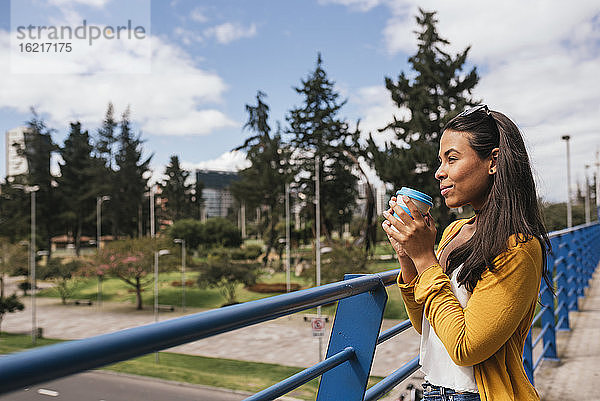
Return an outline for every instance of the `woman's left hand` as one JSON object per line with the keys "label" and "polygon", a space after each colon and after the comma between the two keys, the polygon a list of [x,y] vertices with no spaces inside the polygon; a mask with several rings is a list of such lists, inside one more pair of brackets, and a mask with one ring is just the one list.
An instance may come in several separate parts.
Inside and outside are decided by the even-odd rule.
{"label": "woman's left hand", "polygon": [[398,241],[407,254],[413,261],[419,274],[433,264],[439,263],[434,252],[434,245],[437,231],[432,216],[429,214],[422,216],[410,198],[404,196],[402,199],[410,211],[413,218],[394,202],[389,202],[392,208],[400,218],[400,221],[392,216],[390,212],[385,211],[384,216],[398,231],[387,229],[386,233]]}

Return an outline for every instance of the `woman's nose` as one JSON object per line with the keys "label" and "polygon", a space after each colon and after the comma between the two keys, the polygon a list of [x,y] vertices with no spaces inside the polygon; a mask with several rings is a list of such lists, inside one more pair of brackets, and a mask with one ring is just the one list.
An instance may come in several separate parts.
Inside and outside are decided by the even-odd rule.
{"label": "woman's nose", "polygon": [[440,181],[447,176],[445,172],[443,171],[442,166],[441,164],[436,171],[435,174],[435,178]]}

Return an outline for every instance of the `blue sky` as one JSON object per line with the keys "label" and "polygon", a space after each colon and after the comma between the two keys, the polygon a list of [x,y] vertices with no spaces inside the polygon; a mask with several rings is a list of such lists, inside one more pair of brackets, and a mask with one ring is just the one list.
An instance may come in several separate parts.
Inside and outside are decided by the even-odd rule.
{"label": "blue sky", "polygon": [[[126,69],[141,61],[136,55],[97,45],[93,53],[75,61],[84,73],[25,74],[12,72],[8,54],[11,28],[10,1],[0,0],[0,132],[21,125],[30,117],[29,107],[33,105],[57,132],[53,139],[62,145],[69,122],[78,118],[89,131],[96,132],[110,100],[120,114],[129,103],[136,126],[142,131],[146,153],[154,153],[152,166],[157,178],[172,154],[178,155],[186,168],[207,167],[230,170],[244,165],[243,155],[229,152],[249,135],[241,129],[246,117],[244,104],[253,103],[257,89],[266,92],[274,128],[276,120],[285,124],[285,112],[302,101],[293,89],[313,70],[318,52],[322,54],[325,68],[340,94],[349,101],[341,113],[350,121],[360,120],[364,134],[386,125],[394,116],[404,114],[391,103],[383,77],[397,77],[402,71],[409,72],[407,59],[416,49],[414,16],[418,7],[438,11],[440,34],[452,42],[447,51],[458,52],[471,44],[469,63],[477,66],[482,77],[474,95],[514,119],[523,130],[535,167],[540,193],[549,200],[563,200],[567,197],[563,134],[572,135],[573,179],[582,181],[585,164],[593,163],[600,140],[600,86],[596,77],[600,69],[600,6],[579,0],[572,4],[556,1],[507,1],[502,3],[395,0],[354,0],[152,1],[149,5],[151,22],[148,37],[152,50],[151,73],[103,73],[105,63],[122,61],[119,66]],[[38,18],[78,25],[82,19],[124,23],[129,18],[144,21],[145,0],[122,2],[115,0],[19,0],[19,7],[27,10],[33,22]],[[5,175],[4,140],[0,143],[0,176]],[[381,145],[391,135],[379,134]]]}

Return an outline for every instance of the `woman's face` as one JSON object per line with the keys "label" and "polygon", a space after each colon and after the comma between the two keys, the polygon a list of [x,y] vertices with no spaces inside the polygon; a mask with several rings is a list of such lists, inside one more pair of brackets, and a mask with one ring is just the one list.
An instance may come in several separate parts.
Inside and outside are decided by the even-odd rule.
{"label": "woman's face", "polygon": [[445,198],[445,202],[448,207],[453,208],[469,204],[476,210],[482,207],[486,199],[492,175],[496,172],[496,164],[492,157],[496,152],[485,159],[481,159],[470,145],[468,139],[469,134],[448,130],[443,133],[440,142],[440,151],[438,157],[441,164],[434,175],[440,182],[441,195]]}

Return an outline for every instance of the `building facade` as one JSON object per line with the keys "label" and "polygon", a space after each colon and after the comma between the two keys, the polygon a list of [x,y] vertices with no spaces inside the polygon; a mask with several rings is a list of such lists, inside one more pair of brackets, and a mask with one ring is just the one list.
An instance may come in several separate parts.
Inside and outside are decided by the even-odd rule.
{"label": "building facade", "polygon": [[203,183],[202,197],[204,202],[203,213],[202,220],[213,217],[226,217],[230,208],[233,207],[234,200],[229,188],[232,182],[238,179],[237,173],[233,172],[210,170],[196,170],[195,173],[196,180]]}

